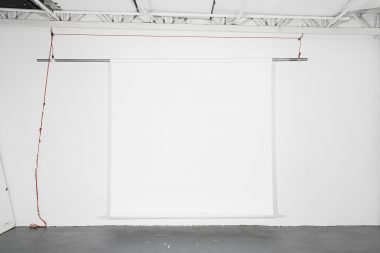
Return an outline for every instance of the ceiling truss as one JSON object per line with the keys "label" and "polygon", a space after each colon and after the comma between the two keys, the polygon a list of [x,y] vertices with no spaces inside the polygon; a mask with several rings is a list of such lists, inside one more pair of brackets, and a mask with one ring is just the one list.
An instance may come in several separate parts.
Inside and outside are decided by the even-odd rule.
{"label": "ceiling truss", "polygon": [[93,22],[116,23],[139,23],[162,24],[183,24],[206,25],[245,26],[258,26],[277,27],[280,29],[286,27],[304,27],[327,28],[348,27],[343,24],[348,22],[355,27],[370,28],[380,28],[380,8],[356,11],[349,11],[355,1],[349,1],[342,11],[335,16],[290,16],[268,15],[254,15],[244,14],[244,6],[242,6],[237,14],[217,14],[213,13],[213,8],[209,14],[202,13],[163,13],[153,12],[149,13],[140,0],[134,0],[136,12],[101,12],[79,11],[52,10],[45,6],[41,5],[41,1],[32,0],[42,8],[41,10],[25,9],[14,9],[0,8],[0,19],[17,20],[37,20],[75,22]]}

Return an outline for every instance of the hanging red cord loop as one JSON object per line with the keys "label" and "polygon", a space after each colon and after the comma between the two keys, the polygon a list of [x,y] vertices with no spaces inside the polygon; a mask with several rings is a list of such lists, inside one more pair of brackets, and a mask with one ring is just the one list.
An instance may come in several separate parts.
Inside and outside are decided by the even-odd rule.
{"label": "hanging red cord loop", "polygon": [[280,36],[216,36],[194,35],[160,35],[138,34],[104,34],[84,33],[57,33],[56,36],[78,36],[101,37],[138,37],[161,38],[188,38],[211,39],[272,39],[295,40],[299,40],[298,57],[296,58],[300,59],[302,54],[301,49],[302,45],[303,33],[300,37]]}
{"label": "hanging red cord loop", "polygon": [[298,38],[299,44],[298,55],[298,59],[302,58],[301,57],[302,52],[301,54],[302,40],[304,35],[303,34]]}
{"label": "hanging red cord loop", "polygon": [[43,97],[41,114],[40,121],[40,126],[38,130],[39,132],[38,140],[36,157],[35,166],[35,181],[36,203],[36,208],[38,217],[43,224],[44,225],[32,224],[31,223],[30,228],[34,229],[41,228],[46,228],[47,224],[46,220],[42,218],[40,211],[39,202],[38,180],[39,159],[40,155],[40,149],[41,139],[43,127],[44,114],[45,112],[46,100],[48,81],[50,68],[50,64],[53,57],[53,42],[54,34],[52,29],[51,28],[51,33],[49,53],[48,62],[46,72],[44,90]]}

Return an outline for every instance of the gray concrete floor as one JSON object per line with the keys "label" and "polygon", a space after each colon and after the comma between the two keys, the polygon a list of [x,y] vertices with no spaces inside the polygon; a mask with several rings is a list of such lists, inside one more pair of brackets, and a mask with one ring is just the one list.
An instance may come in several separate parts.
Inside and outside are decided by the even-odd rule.
{"label": "gray concrete floor", "polygon": [[14,229],[0,235],[0,253],[26,252],[51,253],[85,253],[142,252],[146,253],[153,252],[157,253],[164,252],[199,252],[210,253],[215,252],[222,253],[226,252],[233,253],[247,252],[252,253],[258,252],[263,253],[275,252],[287,253],[342,252],[346,253],[355,252],[359,253],[380,252],[380,227],[363,226],[345,227],[275,227],[253,226],[219,226],[197,227],[139,227],[117,226],[104,226],[100,227],[50,227],[46,229],[33,230],[23,227]]}

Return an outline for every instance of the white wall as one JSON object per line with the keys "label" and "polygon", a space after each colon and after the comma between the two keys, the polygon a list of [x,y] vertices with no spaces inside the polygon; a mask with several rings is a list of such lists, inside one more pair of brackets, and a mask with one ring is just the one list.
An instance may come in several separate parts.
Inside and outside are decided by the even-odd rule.
{"label": "white wall", "polygon": [[1,159],[1,155],[0,158],[0,207],[1,205],[0,212],[0,234],[6,231],[7,231],[15,226],[15,222],[13,214],[12,206],[10,201],[10,197],[8,191],[7,183],[5,178],[2,164]]}
{"label": "white wall", "polygon": [[[41,158],[40,183],[41,212],[50,225],[151,224],[254,224],[281,225],[380,225],[380,59],[379,41],[370,37],[352,36],[317,36],[309,35],[304,38],[303,56],[311,58],[308,63],[278,63],[276,68],[277,140],[277,156],[279,211],[285,217],[274,219],[239,220],[107,220],[102,217],[106,214],[107,138],[106,124],[107,120],[107,66],[100,64],[77,64],[53,65],[51,81],[49,87]],[[36,222],[34,183],[34,161],[46,64],[36,63],[36,58],[47,58],[50,28],[29,28],[1,26],[0,34],[0,149],[13,203],[17,225],[22,226]],[[56,37],[55,54],[57,58],[185,57],[296,57],[298,44],[294,41],[239,40],[144,38],[68,38]],[[63,32],[83,32],[83,30],[72,30],[59,29]],[[96,30],[90,32],[106,32]]]}

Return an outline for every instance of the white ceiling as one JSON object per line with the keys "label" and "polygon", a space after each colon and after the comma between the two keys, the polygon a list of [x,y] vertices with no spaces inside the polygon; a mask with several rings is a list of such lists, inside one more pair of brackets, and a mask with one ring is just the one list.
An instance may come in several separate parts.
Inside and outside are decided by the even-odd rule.
{"label": "white ceiling", "polygon": [[[214,13],[231,14],[237,14],[242,7],[242,14],[265,14],[288,15],[308,15],[333,16],[338,14],[349,0],[216,0]],[[148,11],[153,12],[176,12],[199,13],[210,13],[213,0],[140,0]],[[136,12],[133,1],[134,0],[55,0],[63,10],[109,11],[115,11]],[[380,0],[356,0],[351,10],[375,8],[380,7]]]}

